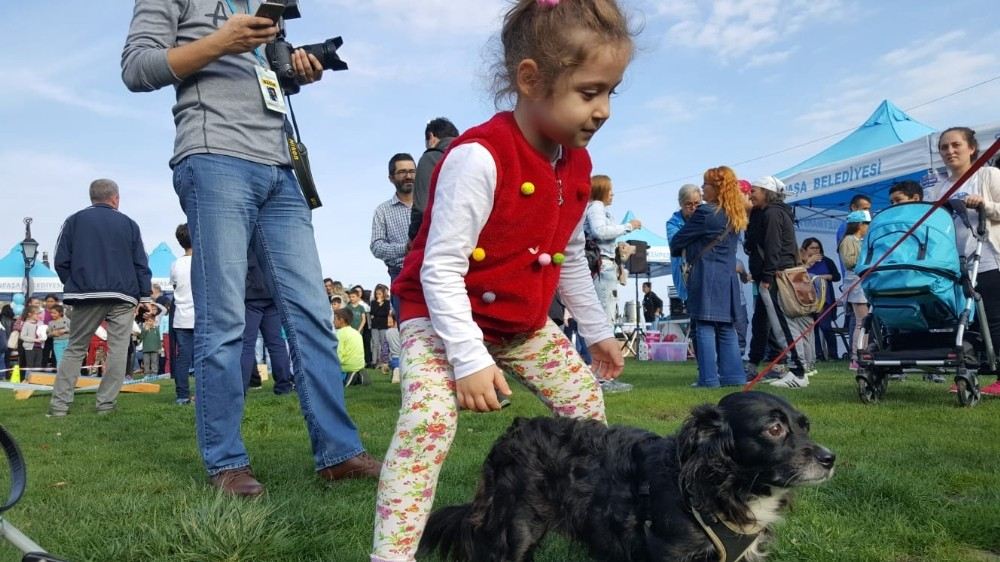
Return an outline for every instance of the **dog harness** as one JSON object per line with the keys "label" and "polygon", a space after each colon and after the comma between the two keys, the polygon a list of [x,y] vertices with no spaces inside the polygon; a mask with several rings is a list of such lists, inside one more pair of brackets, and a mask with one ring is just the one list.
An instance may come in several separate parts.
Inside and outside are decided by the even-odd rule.
{"label": "dog harness", "polygon": [[692,508],[692,514],[709,538],[715,547],[719,557],[717,562],[741,562],[758,538],[760,531],[749,533],[744,533],[734,528],[728,523],[717,517],[710,517],[711,524],[707,524],[701,514]]}
{"label": "dog harness", "polygon": [[[742,562],[762,532],[763,527],[753,527],[752,532],[746,532],[742,529],[733,526],[717,516],[704,516],[689,504],[690,511],[696,521],[708,537],[715,549],[718,556],[717,562]],[[645,454],[640,446],[647,441],[657,440],[652,438],[633,446],[633,460],[638,468],[640,479],[635,492],[639,499],[638,514],[642,521],[648,551],[652,553],[664,551],[663,540],[652,532],[652,523],[650,504],[651,486],[644,469]]]}

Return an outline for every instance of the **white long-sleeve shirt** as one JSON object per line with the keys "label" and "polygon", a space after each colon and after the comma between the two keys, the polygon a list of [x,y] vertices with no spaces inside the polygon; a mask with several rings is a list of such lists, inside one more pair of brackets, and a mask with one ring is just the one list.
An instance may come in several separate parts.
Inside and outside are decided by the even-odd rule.
{"label": "white long-sleeve shirt", "polygon": [[[497,167],[490,152],[479,143],[467,143],[452,149],[441,166],[435,192],[429,231],[420,276],[432,326],[444,343],[448,361],[453,367],[456,380],[495,364],[485,346],[482,330],[475,324],[464,279],[468,270],[469,258],[492,211],[497,183]],[[598,301],[584,253],[583,216],[568,242],[557,291],[560,299],[577,321],[581,336],[592,344],[614,336]],[[545,228],[545,225],[525,225],[526,228]]]}
{"label": "white long-sleeve shirt", "polygon": [[610,211],[603,201],[589,201],[585,215],[586,226],[589,236],[596,240],[602,254],[611,258],[615,258],[615,239],[633,230],[631,223],[619,224],[614,222]]}

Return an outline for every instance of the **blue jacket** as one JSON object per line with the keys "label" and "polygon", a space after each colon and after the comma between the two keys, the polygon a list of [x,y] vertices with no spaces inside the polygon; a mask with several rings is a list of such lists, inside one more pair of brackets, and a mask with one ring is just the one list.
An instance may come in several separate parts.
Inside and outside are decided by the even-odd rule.
{"label": "blue jacket", "polygon": [[151,302],[151,273],[138,225],[130,218],[107,204],[99,203],[73,214],[63,224],[58,240],[54,263],[56,272],[64,285],[64,301],[70,304],[91,301],[122,301],[134,304],[141,302]]}
{"label": "blue jacket", "polygon": [[[669,243],[672,255],[685,251],[688,260],[692,260],[693,267],[688,282],[688,295],[687,306],[690,316],[697,320],[720,322],[734,322],[740,318],[740,288],[736,273],[736,252],[740,235],[734,231],[722,237],[728,226],[728,216],[714,204],[702,204]],[[717,240],[713,246],[703,253],[703,249]]]}
{"label": "blue jacket", "polygon": [[[686,302],[688,297],[687,288],[684,283],[681,270],[684,259],[678,255],[675,259],[672,255],[670,262],[671,266],[672,280],[679,299]],[[669,243],[680,229],[687,223],[679,209],[667,220],[666,225],[667,238]]]}

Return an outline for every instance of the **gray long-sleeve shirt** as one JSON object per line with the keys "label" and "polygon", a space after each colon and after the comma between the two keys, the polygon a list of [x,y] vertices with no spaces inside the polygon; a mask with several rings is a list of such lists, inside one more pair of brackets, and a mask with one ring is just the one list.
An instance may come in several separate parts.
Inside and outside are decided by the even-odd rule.
{"label": "gray long-sleeve shirt", "polygon": [[[223,56],[183,80],[178,78],[167,63],[167,49],[193,42],[217,30],[233,15],[227,3],[216,0],[136,0],[133,17],[122,55],[122,78],[131,91],[152,91],[168,85],[175,85],[177,101],[173,108],[176,129],[175,150],[170,162],[171,168],[188,155],[203,153],[220,154],[271,165],[289,165],[290,161],[283,129],[284,118],[281,114],[266,109],[254,67],[260,63],[253,52]],[[253,13],[249,0],[232,0],[239,13]],[[258,50],[263,57],[263,46]]]}

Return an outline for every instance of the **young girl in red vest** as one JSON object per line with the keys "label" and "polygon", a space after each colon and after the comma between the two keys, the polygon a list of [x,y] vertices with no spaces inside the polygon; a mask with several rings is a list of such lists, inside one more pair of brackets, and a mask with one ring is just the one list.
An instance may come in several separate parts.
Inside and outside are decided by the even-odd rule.
{"label": "young girl in red vest", "polygon": [[[610,115],[610,98],[632,56],[633,44],[627,23],[615,0],[520,0],[507,12],[501,36],[503,59],[498,65],[499,97],[510,95],[516,100],[513,112],[503,112],[457,138],[435,171],[425,219],[392,289],[400,298],[402,405],[395,434],[383,464],[378,492],[372,561],[412,561],[434,498],[438,475],[456,431],[459,408],[482,412],[500,409],[496,393],[511,394],[502,369],[515,376],[556,415],[605,420],[604,403],[596,378],[617,378],[623,367],[622,355],[594,291],[584,252],[583,218],[590,191],[591,162],[585,147]],[[593,357],[592,370],[580,359],[572,345],[546,315],[556,291],[576,320]]]}

